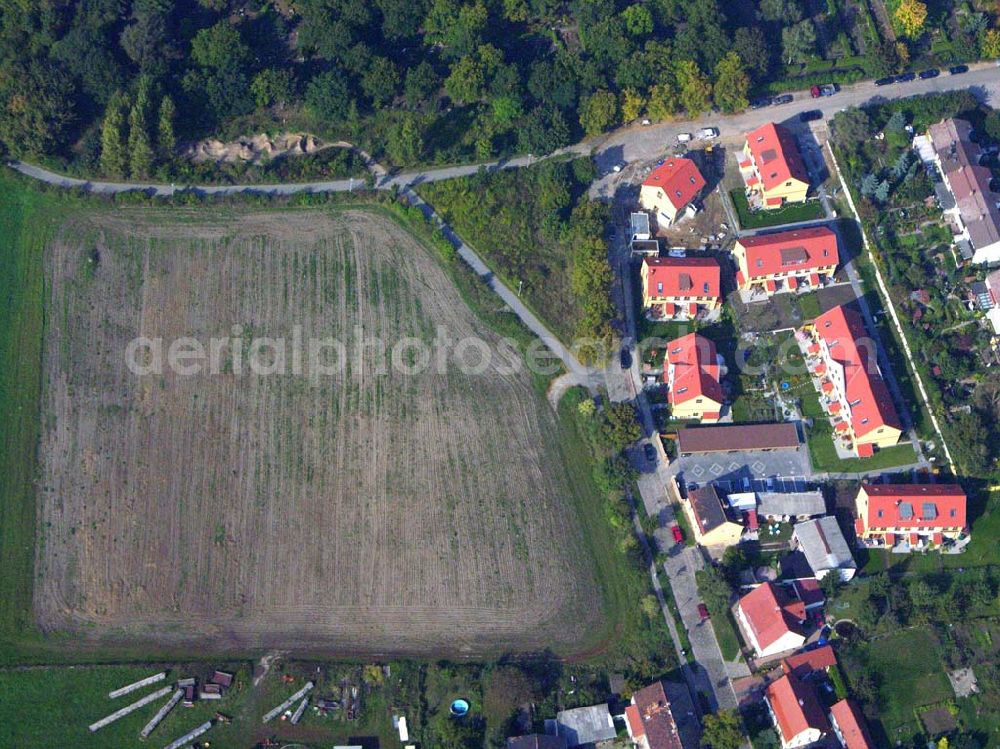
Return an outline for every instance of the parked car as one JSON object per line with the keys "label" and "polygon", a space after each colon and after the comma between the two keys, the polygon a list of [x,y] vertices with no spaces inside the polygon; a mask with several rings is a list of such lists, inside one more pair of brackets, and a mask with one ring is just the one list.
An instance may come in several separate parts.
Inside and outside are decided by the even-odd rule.
{"label": "parked car", "polygon": [[893,84],[896,80],[894,76],[889,76],[883,78],[877,79],[873,84],[878,87]]}
{"label": "parked car", "polygon": [[643,447],[643,451],[646,458],[648,462],[656,464],[656,450],[654,446],[650,443],[646,443]]}
{"label": "parked car", "polygon": [[674,525],[671,529],[672,534],[674,541],[678,544],[683,543],[684,539],[683,533],[678,525]]}
{"label": "parked car", "polygon": [[679,133],[677,136],[677,141],[680,143],[685,143],[689,142],[693,140],[692,134],[688,133]]}
{"label": "parked car", "polygon": [[918,75],[919,78],[925,80],[934,78],[940,76],[940,71],[937,69],[929,69],[927,70],[921,71]]}
{"label": "parked car", "polygon": [[957,65],[949,68],[949,75],[955,75],[967,73],[969,69],[967,65]]}
{"label": "parked car", "polygon": [[810,92],[812,97],[815,98],[826,97],[834,95],[839,90],[837,84],[824,84],[820,85],[815,85],[811,87]]}
{"label": "parked car", "polygon": [[667,253],[669,257],[674,258],[686,258],[686,250],[682,249],[670,249]]}
{"label": "parked car", "polygon": [[910,72],[896,76],[896,82],[909,82],[915,80],[916,76],[914,73]]}
{"label": "parked car", "polygon": [[651,119],[648,118],[644,118],[641,122],[642,127],[643,126],[648,126],[652,124]]}
{"label": "parked car", "polygon": [[699,603],[697,609],[701,623],[707,620],[711,617],[710,616],[708,609],[705,603]]}
{"label": "parked car", "polygon": [[632,358],[630,353],[627,347],[623,347],[620,352],[620,362],[622,370],[626,370],[630,368],[632,363]]}
{"label": "parked car", "polygon": [[772,103],[772,99],[767,98],[754,99],[750,104],[750,109],[757,109],[762,108],[768,106]]}
{"label": "parked car", "polygon": [[799,118],[801,122],[808,122],[823,119],[823,113],[819,110],[808,110],[800,113]]}
{"label": "parked car", "polygon": [[780,105],[789,103],[793,101],[793,97],[790,93],[774,97],[770,102],[774,105]]}
{"label": "parked car", "polygon": [[704,139],[711,139],[719,137],[719,129],[712,127],[706,127],[698,130],[698,137]]}

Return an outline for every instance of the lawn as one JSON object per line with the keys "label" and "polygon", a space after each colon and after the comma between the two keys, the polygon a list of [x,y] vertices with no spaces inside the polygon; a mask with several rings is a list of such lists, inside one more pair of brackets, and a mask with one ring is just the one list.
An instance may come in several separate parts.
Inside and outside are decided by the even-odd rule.
{"label": "lawn", "polygon": [[802,415],[813,419],[813,424],[808,430],[808,445],[814,471],[820,472],[841,473],[859,473],[892,468],[911,464],[916,461],[916,454],[911,444],[901,444],[879,450],[870,458],[839,459],[834,445],[832,428],[819,403],[818,395],[811,387],[805,386],[800,390]]}
{"label": "lawn", "polygon": [[905,742],[920,730],[913,710],[919,706],[935,704],[952,698],[953,694],[939,654],[940,646],[928,628],[920,627],[904,630],[850,649],[844,658],[845,670],[849,679],[867,664],[878,676],[878,715],[884,728],[886,736],[894,746],[899,739]]}
{"label": "lawn", "polygon": [[821,314],[821,309],[818,292],[810,292],[799,297],[798,302],[803,321],[815,319]]}
{"label": "lawn", "polygon": [[712,619],[712,624],[723,658],[727,661],[733,661],[739,656],[741,647],[741,642],[736,623],[731,613],[727,612],[720,623],[718,616]]}
{"label": "lawn", "polygon": [[729,192],[736,210],[741,229],[756,229],[798,222],[823,219],[826,215],[819,200],[809,200],[803,203],[792,203],[777,209],[751,211],[745,194],[742,189],[735,189]]}
{"label": "lawn", "polygon": [[0,471],[4,477],[0,492],[0,616],[0,653],[8,649],[7,640],[32,624],[31,610],[35,525],[35,506],[36,450],[39,432],[39,409],[42,359],[43,301],[42,253],[51,231],[50,217],[53,199],[48,196],[22,189],[19,183],[8,178],[0,178],[0,224],[5,228],[0,234],[0,293],[5,301],[0,307],[0,418]]}

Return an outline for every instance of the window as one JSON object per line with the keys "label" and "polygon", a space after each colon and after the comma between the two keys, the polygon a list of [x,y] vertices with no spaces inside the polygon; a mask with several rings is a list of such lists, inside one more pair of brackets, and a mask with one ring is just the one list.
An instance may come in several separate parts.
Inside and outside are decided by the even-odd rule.
{"label": "window", "polygon": [[759,268],[763,267],[763,259],[759,257],[756,261],[757,268],[758,267]]}
{"label": "window", "polygon": [[876,514],[878,518],[883,518],[884,514],[884,511],[881,509],[879,509]]}
{"label": "window", "polygon": [[869,421],[868,417],[864,417],[863,419],[862,417],[861,424],[866,425]]}
{"label": "window", "polygon": [[663,283],[661,282],[657,282],[657,292],[660,294],[664,293],[663,292]]}
{"label": "window", "polygon": [[787,181],[785,184],[786,187],[791,186],[791,181]]}
{"label": "window", "polygon": [[677,391],[679,395],[687,392],[688,388],[686,386],[681,388]]}
{"label": "window", "polygon": [[703,283],[703,290],[706,295],[708,294],[710,290],[710,286],[708,282]]}
{"label": "window", "polygon": [[825,248],[822,252],[823,257],[828,257],[829,255],[829,251],[826,249]]}
{"label": "window", "polygon": [[958,517],[957,516],[957,510],[953,508],[949,510],[949,517],[954,518]]}

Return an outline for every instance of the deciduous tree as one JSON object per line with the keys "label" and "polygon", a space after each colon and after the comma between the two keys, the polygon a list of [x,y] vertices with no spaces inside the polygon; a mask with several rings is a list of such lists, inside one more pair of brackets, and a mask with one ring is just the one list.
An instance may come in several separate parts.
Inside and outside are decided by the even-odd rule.
{"label": "deciduous tree", "polygon": [[745,742],[740,726],[739,719],[735,711],[730,710],[717,713],[705,715],[701,742],[701,746],[710,749],[739,749]]}
{"label": "deciduous tree", "polygon": [[708,78],[693,60],[683,60],[678,63],[676,70],[676,77],[679,89],[679,102],[690,118],[695,118],[710,110],[711,105],[712,85]]}
{"label": "deciduous tree", "polygon": [[624,122],[629,122],[635,120],[640,117],[646,102],[645,98],[638,92],[633,89],[626,89],[622,95],[622,118]]}
{"label": "deciduous tree", "polygon": [[625,23],[626,30],[631,36],[636,37],[646,36],[653,31],[653,17],[646,5],[640,4],[634,4],[625,8],[621,15]]}
{"label": "deciduous tree", "polygon": [[809,18],[794,25],[782,29],[782,42],[783,58],[789,63],[806,61],[813,53],[816,43],[815,26]]}
{"label": "deciduous tree", "polygon": [[714,99],[717,106],[723,113],[731,113],[741,111],[749,105],[748,96],[750,81],[743,64],[738,54],[731,50],[718,64],[715,71],[716,77],[714,88]]}
{"label": "deciduous tree", "polygon": [[588,136],[597,135],[607,130],[617,123],[618,113],[618,106],[617,97],[607,90],[603,90],[581,100],[579,111],[579,118],[581,126]]}
{"label": "deciduous tree", "polygon": [[894,20],[899,29],[903,34],[912,38],[916,38],[922,33],[927,16],[927,5],[919,0],[900,0],[893,15]]}
{"label": "deciduous tree", "polygon": [[176,114],[176,110],[173,100],[170,96],[164,96],[160,103],[158,117],[157,140],[157,151],[161,159],[168,159],[172,157],[176,144],[174,129],[174,121]]}

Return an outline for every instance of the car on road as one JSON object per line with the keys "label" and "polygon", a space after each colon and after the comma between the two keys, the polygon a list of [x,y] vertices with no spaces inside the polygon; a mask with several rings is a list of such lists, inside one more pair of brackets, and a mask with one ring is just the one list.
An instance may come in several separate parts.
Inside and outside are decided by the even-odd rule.
{"label": "car on road", "polygon": [[683,533],[678,525],[674,525],[671,529],[672,534],[674,541],[678,544],[683,543],[684,539]]}
{"label": "car on road", "polygon": [[648,462],[655,464],[656,462],[656,450],[654,446],[650,443],[646,443],[643,447],[643,451],[646,458]]}
{"label": "car on road", "polygon": [[652,124],[651,119],[648,118],[644,118],[641,122],[642,127],[643,126],[648,126]]}
{"label": "car on road", "polygon": [[801,122],[809,122],[823,119],[823,113],[819,110],[808,110],[800,113],[799,118]]}
{"label": "car on road", "polygon": [[915,80],[916,76],[913,72],[897,75],[895,79],[897,83],[902,82],[909,82]]}
{"label": "car on road", "polygon": [[682,249],[675,249],[677,248],[668,250],[668,256],[672,258],[686,258],[686,250]]}
{"label": "car on road", "polygon": [[772,104],[772,100],[768,98],[761,98],[753,100],[750,104],[750,109],[757,109],[762,108],[768,106]]}
{"label": "car on road", "polygon": [[836,84],[823,84],[821,85],[815,85],[811,87],[810,91],[812,98],[828,97],[836,94],[839,88]]}
{"label": "car on road", "polygon": [[931,79],[939,76],[941,72],[937,69],[928,69],[918,73],[918,77],[923,80]]}
{"label": "car on road", "polygon": [[780,105],[789,103],[793,101],[793,97],[790,93],[774,97],[771,101],[772,105]]}
{"label": "car on road", "polygon": [[707,621],[710,617],[708,609],[705,603],[699,603],[697,609],[699,617],[701,622]]}
{"label": "car on road", "polygon": [[630,368],[632,363],[632,358],[630,353],[627,347],[623,347],[620,352],[620,362],[622,370],[626,370]]}
{"label": "car on road", "polygon": [[711,139],[719,137],[719,129],[712,127],[706,127],[698,130],[698,137],[704,139]]}
{"label": "car on road", "polygon": [[878,87],[893,84],[896,80],[894,76],[889,76],[875,80],[874,85]]}
{"label": "car on road", "polygon": [[957,65],[949,68],[948,71],[950,75],[957,75],[966,73],[970,68],[966,65]]}
{"label": "car on road", "polygon": [[689,142],[693,140],[692,134],[688,133],[679,133],[677,136],[677,141],[680,143],[685,143]]}
{"label": "car on road", "polygon": [[619,173],[627,166],[626,162],[620,162],[615,164],[612,168],[613,172]]}

